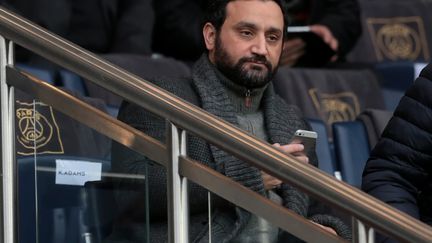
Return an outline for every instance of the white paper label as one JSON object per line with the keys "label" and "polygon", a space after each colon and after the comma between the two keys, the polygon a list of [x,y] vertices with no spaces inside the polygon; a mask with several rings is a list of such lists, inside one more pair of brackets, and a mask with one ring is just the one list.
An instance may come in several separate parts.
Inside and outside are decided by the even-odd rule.
{"label": "white paper label", "polygon": [[99,163],[83,161],[71,160],[62,160],[58,159],[60,160],[56,160],[56,177],[55,184],[74,185],[78,185],[82,186],[88,181],[97,181],[101,180],[102,165]]}

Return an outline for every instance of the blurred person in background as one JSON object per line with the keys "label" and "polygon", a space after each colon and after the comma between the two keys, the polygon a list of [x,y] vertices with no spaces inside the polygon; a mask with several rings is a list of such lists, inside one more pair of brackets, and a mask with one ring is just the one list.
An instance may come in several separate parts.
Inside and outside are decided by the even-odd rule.
{"label": "blurred person in background", "polygon": [[[360,9],[357,0],[284,0],[286,3],[286,10],[292,26],[310,26],[312,32],[319,36],[335,53],[329,60],[324,60],[321,64],[338,61],[343,63],[345,56],[354,46],[361,33]],[[296,66],[315,66],[314,58],[317,58],[320,54],[318,51],[305,55],[305,51],[308,47],[307,45],[314,45],[314,43],[305,43],[302,38],[291,37],[285,40],[281,61],[281,65]]]}
{"label": "blurred person in background", "polygon": [[[151,0],[38,0],[3,0],[2,5],[16,12],[24,17],[74,43],[90,51],[98,54],[117,53],[129,53],[145,55],[151,55],[151,42],[154,17]],[[47,64],[38,57],[25,52],[18,53],[17,61],[22,62],[26,62],[30,64],[43,66]]]}

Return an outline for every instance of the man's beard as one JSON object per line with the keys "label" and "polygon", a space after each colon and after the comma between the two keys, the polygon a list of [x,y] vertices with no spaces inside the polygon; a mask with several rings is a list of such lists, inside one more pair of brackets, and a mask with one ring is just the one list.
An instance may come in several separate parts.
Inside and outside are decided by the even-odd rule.
{"label": "man's beard", "polygon": [[[273,69],[272,64],[268,61],[266,57],[261,55],[255,55],[248,57],[242,57],[236,64],[232,59],[223,46],[221,42],[219,37],[217,36],[215,46],[214,63],[220,72],[233,82],[237,84],[245,87],[249,89],[259,88],[264,86],[271,81],[278,68]],[[249,62],[250,63],[259,63],[265,66],[257,65],[258,66],[252,65],[249,69],[245,67],[245,64]]]}

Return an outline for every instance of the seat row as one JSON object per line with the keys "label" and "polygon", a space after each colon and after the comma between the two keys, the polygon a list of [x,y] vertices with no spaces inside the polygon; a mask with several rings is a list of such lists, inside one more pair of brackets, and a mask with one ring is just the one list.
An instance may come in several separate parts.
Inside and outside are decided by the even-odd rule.
{"label": "seat row", "polygon": [[378,110],[368,110],[364,112],[354,121],[338,122],[332,124],[332,139],[328,140],[328,132],[325,124],[322,120],[310,119],[308,120],[312,127],[318,134],[316,149],[319,163],[319,168],[329,174],[353,186],[361,188],[361,179],[363,170],[371,150],[385,127],[393,112]]}
{"label": "seat row", "polygon": [[[352,119],[352,114],[357,115],[367,108],[394,110],[403,94],[417,76],[426,63],[403,62],[385,62],[374,65],[370,68],[340,69],[333,69],[327,70],[321,69],[281,68],[275,80],[275,86],[278,93],[290,103],[299,106],[305,113],[306,117],[326,120],[326,117],[316,115],[326,109],[336,109],[330,106],[327,101],[336,97],[343,102],[335,105],[343,106],[352,113],[344,114]],[[19,68],[34,75],[40,79],[52,84],[72,91],[82,96],[88,96],[101,99],[106,103],[108,111],[115,116],[122,100],[117,96],[84,79],[69,70],[50,70],[24,64],[17,64]],[[158,76],[171,77],[190,76],[190,68],[182,62],[168,58],[155,58],[136,55],[112,54],[104,56],[107,60],[144,79],[151,79]]]}

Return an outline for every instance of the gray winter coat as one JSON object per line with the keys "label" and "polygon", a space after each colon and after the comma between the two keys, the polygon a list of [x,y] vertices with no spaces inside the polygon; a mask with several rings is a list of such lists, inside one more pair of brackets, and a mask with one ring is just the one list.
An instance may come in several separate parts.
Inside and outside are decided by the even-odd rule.
{"label": "gray winter coat", "polygon": [[[164,80],[157,80],[155,84],[199,107],[233,124],[238,126],[236,115],[228,97],[225,89],[216,76],[214,68],[205,55],[195,64],[192,75],[192,79]],[[148,159],[117,144],[113,144],[113,152],[112,165],[115,172],[143,175],[148,170],[149,209],[150,223],[150,242],[167,242],[167,210],[166,173],[163,167]],[[260,170],[243,162],[199,138],[194,136],[188,136],[187,152],[190,157],[212,168],[260,194],[264,195],[264,186]],[[146,213],[144,193],[146,186],[143,180],[122,179],[117,185],[123,189],[125,185],[131,190],[117,190],[116,198],[122,212],[126,212],[129,216],[123,219],[116,227],[111,239],[119,239],[123,242],[140,242],[146,239],[147,235],[145,224]],[[302,119],[298,110],[295,106],[289,106],[278,96],[273,92],[273,86],[269,85],[263,96],[263,109],[266,129],[269,136],[269,143],[288,144],[295,131],[299,129],[310,129],[309,125]],[[250,217],[249,213],[214,195],[212,199],[213,212],[212,217],[212,238],[214,242],[227,242],[237,234],[248,221]],[[208,238],[207,199],[207,191],[198,185],[190,183],[189,189],[190,201],[190,216],[189,233],[191,242],[206,242]],[[124,103],[120,110],[119,119],[132,126],[161,141],[165,142],[165,135],[166,121],[133,104]],[[308,216],[309,200],[307,196],[288,185],[283,184],[279,191],[284,206],[305,217]],[[316,219],[324,219],[323,223],[334,226],[342,223],[332,218],[323,216]],[[334,227],[340,234],[346,236],[344,232],[349,231],[343,224],[342,227]],[[311,163],[316,166],[317,162],[315,154],[309,155]]]}

